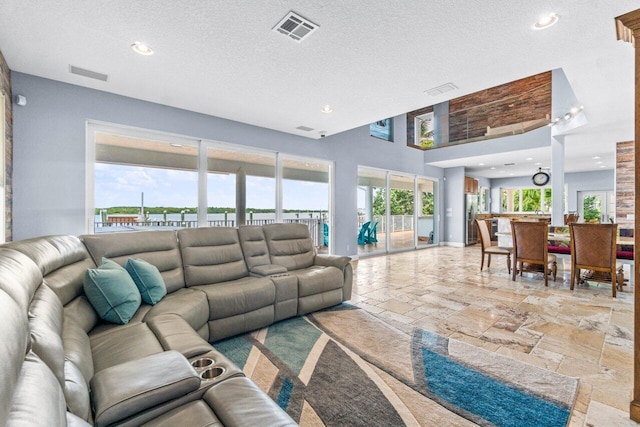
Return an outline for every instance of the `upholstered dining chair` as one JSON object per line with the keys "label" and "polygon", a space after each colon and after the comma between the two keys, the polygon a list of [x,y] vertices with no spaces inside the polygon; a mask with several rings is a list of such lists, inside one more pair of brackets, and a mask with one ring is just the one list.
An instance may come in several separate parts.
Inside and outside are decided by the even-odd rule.
{"label": "upholstered dining chair", "polygon": [[594,275],[594,281],[603,282],[611,282],[612,286],[612,297],[616,297],[617,282],[616,257],[617,224],[608,224],[574,223],[569,225],[572,251],[571,264],[571,276],[570,289],[573,290],[575,282],[580,279],[580,269],[609,274]]}
{"label": "upholstered dining chair", "polygon": [[524,271],[533,271],[538,272],[541,266],[544,273],[545,286],[548,286],[548,277],[551,272],[554,281],[556,280],[557,266],[555,255],[548,253],[548,224],[544,222],[511,221],[514,259],[514,267],[512,273],[512,279],[514,282],[519,271],[521,276]]}
{"label": "upholstered dining chair", "polygon": [[490,268],[491,255],[506,255],[507,259],[508,272],[511,273],[511,248],[503,248],[496,246],[492,246],[490,235],[487,223],[485,220],[475,219],[477,230],[480,241],[482,254],[480,271],[482,271],[484,265],[485,253],[487,256],[487,268]]}

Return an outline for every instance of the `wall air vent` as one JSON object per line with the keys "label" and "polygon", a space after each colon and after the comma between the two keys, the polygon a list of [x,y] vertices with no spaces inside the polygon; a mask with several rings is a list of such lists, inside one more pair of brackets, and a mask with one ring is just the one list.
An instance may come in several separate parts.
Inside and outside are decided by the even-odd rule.
{"label": "wall air vent", "polygon": [[69,69],[70,73],[89,78],[99,80],[104,82],[108,81],[108,75],[85,69],[71,65],[69,65]]}
{"label": "wall air vent", "polygon": [[296,129],[307,132],[314,130],[314,129],[309,127],[303,126],[300,126],[296,127]]}
{"label": "wall air vent", "polygon": [[454,85],[455,84],[449,82],[440,86],[427,90],[424,92],[431,96],[435,96],[454,90],[458,88],[458,87]]}
{"label": "wall air vent", "polygon": [[290,11],[273,29],[273,30],[289,37],[298,42],[300,42],[318,28],[319,26],[292,11]]}

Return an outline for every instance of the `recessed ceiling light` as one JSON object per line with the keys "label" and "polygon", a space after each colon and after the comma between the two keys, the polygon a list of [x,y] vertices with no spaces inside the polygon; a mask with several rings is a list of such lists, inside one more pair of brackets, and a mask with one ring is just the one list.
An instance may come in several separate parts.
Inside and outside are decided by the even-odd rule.
{"label": "recessed ceiling light", "polygon": [[565,119],[563,120],[567,120],[567,121],[571,119],[572,116],[571,113],[566,113],[563,118]]}
{"label": "recessed ceiling light", "polygon": [[327,104],[323,106],[320,111],[327,114],[333,112],[333,108],[328,104]]}
{"label": "recessed ceiling light", "polygon": [[531,157],[529,157],[524,160],[529,161],[533,160],[533,158]]}
{"label": "recessed ceiling light", "polygon": [[602,165],[598,167],[602,168],[605,168],[607,166],[604,165]]}
{"label": "recessed ceiling light", "polygon": [[137,41],[131,45],[131,48],[137,53],[143,55],[152,55],[154,52],[152,48],[145,44]]}
{"label": "recessed ceiling light", "polygon": [[596,160],[602,158],[599,156],[596,156],[592,157],[592,159]]}
{"label": "recessed ceiling light", "polygon": [[479,166],[483,166],[486,164],[483,163],[479,163]]}
{"label": "recessed ceiling light", "polygon": [[536,162],[535,165],[541,165],[541,162]]}
{"label": "recessed ceiling light", "polygon": [[603,162],[601,161],[597,161],[596,164],[603,164]]}
{"label": "recessed ceiling light", "polygon": [[489,169],[494,170],[496,169],[496,167],[492,167]]}
{"label": "recessed ceiling light", "polygon": [[548,28],[556,23],[559,19],[558,15],[554,13],[549,13],[551,14],[544,15],[539,18],[537,22],[533,25],[533,29],[538,30],[544,29]]}

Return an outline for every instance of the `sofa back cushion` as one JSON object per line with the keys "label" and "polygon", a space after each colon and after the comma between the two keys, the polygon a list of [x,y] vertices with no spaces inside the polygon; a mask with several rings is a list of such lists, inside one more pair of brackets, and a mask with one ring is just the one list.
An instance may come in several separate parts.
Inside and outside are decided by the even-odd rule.
{"label": "sofa back cushion", "polygon": [[168,294],[185,286],[182,262],[175,232],[170,230],[145,231],[114,233],[102,233],[90,235],[84,235],[80,237],[86,246],[95,263],[99,265],[103,257],[111,259],[124,267],[128,258],[137,258],[142,259],[157,267],[163,278]]}
{"label": "sofa back cushion", "polygon": [[62,304],[53,291],[45,285],[43,283],[37,290],[30,305],[28,313],[31,344],[31,349],[51,370],[59,382],[61,387],[64,387],[64,354],[62,340],[62,330],[64,317]]}
{"label": "sofa back cushion", "polygon": [[240,242],[244,255],[245,261],[249,270],[257,266],[271,264],[271,262],[267,245],[262,226],[241,226],[238,231]]}
{"label": "sofa back cushion", "polygon": [[80,239],[74,236],[60,235],[62,236],[49,236],[18,241],[6,244],[5,247],[17,250],[28,256],[39,267],[45,283],[49,286],[58,297],[64,306],[82,293],[82,288],[85,271],[89,268],[94,268],[95,264]]}
{"label": "sofa back cushion", "polygon": [[233,280],[248,276],[248,272],[239,240],[237,229],[229,227],[207,227],[209,228],[183,229],[178,231],[178,238],[184,265],[186,286],[206,285]]}
{"label": "sofa back cushion", "polygon": [[24,358],[18,380],[11,403],[11,408],[8,414],[7,426],[66,426],[66,403],[61,386],[47,365],[34,352],[29,352]]}
{"label": "sofa back cushion", "polygon": [[26,314],[34,294],[43,281],[42,275],[36,264],[24,254],[15,250],[2,247],[0,250],[0,290],[4,291],[17,303],[21,310]]}
{"label": "sofa back cushion", "polygon": [[289,270],[295,270],[309,267],[314,264],[315,256],[315,251],[308,227],[303,224],[292,223],[294,224],[268,224],[263,226],[263,231],[265,236],[270,257],[272,264],[282,265]]}
{"label": "sofa back cushion", "polygon": [[[28,349],[29,341],[29,335],[27,314],[11,296],[4,291],[0,290],[0,338],[0,409],[0,425],[6,425],[23,362]],[[3,260],[0,260],[0,275],[5,267]]]}

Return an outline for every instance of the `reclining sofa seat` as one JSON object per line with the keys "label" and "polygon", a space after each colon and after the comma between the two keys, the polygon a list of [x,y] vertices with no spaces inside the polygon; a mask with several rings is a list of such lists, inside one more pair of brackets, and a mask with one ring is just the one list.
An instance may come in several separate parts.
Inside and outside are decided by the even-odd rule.
{"label": "reclining sofa seat", "polygon": [[[88,426],[93,422],[88,385],[98,370],[94,370],[91,343],[87,334],[98,322],[98,317],[82,293],[82,283],[86,269],[95,267],[83,244],[75,236],[49,236],[7,244],[0,248],[0,326],[0,364],[0,425],[51,425]],[[123,412],[135,414],[119,425],[152,425],[171,426],[188,424],[193,426],[238,425],[247,422],[256,425],[296,425],[279,407],[250,380],[246,378],[227,360],[222,362],[229,372],[221,382],[211,384],[171,402],[150,409],[142,403],[141,416],[136,413],[137,404]],[[166,345],[178,342],[184,349],[184,340],[180,334],[173,336],[176,330],[187,328],[200,342],[188,349],[197,354],[213,349],[191,329],[184,320],[173,314],[157,314],[149,322],[157,335],[161,353]],[[128,339],[112,340],[112,351],[118,353],[120,347],[132,344]],[[129,325],[104,329],[101,334],[117,335]],[[122,401],[113,407],[107,406],[108,411],[117,418]],[[131,355],[133,362],[144,359],[144,350]],[[226,359],[220,353],[213,351],[213,357]],[[133,387],[145,381],[135,377]],[[131,375],[144,375],[143,371],[136,369]],[[187,370],[194,371],[184,358]],[[134,340],[133,345],[148,345]],[[126,363],[113,365],[117,370]],[[106,425],[100,419],[95,425]],[[186,340],[193,345],[193,337]]]}
{"label": "reclining sofa seat", "polygon": [[267,326],[274,322],[274,307],[276,299],[276,287],[270,278],[250,276],[247,268],[236,228],[226,227],[210,227],[178,230],[177,235],[184,265],[185,282],[188,289],[200,291],[206,295],[209,303],[209,341],[214,342],[224,338]]}
{"label": "reclining sofa seat", "polygon": [[265,238],[266,248],[271,264],[278,265],[285,267],[289,273],[297,277],[298,281],[298,315],[302,315],[338,304],[351,298],[353,274],[349,257],[330,255],[317,255],[308,228],[305,224],[268,224],[261,227]]}

